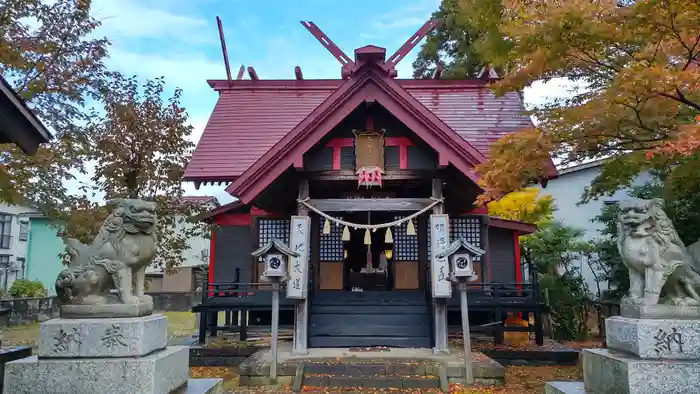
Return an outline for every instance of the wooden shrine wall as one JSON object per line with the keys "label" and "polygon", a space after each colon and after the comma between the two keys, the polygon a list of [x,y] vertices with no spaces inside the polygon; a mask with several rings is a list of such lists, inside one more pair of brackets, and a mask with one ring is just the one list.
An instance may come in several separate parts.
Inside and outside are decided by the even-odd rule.
{"label": "wooden shrine wall", "polygon": [[508,283],[516,283],[516,269],[514,235],[513,230],[491,227],[490,226],[489,231],[490,255],[491,253],[490,262],[491,274],[493,282]]}
{"label": "wooden shrine wall", "polygon": [[[250,268],[252,259],[251,255],[253,244],[251,230],[250,226],[248,224],[237,226],[216,226],[213,232],[213,247],[211,253],[213,253],[213,272],[211,278],[213,282],[235,282],[246,283],[251,282]],[[236,270],[238,270],[239,278],[236,278]]]}
{"label": "wooden shrine wall", "polygon": [[326,220],[322,218],[316,221],[318,223],[319,239],[319,260],[318,264],[319,268],[318,281],[320,290],[342,290],[344,281],[344,268],[343,264],[344,258],[344,251],[342,237],[343,227],[331,223],[330,234],[323,234],[323,227]]}
{"label": "wooden shrine wall", "polygon": [[306,171],[355,170],[354,136],[352,130],[365,131],[366,116],[372,116],[375,131],[385,129],[385,170],[428,170],[437,168],[437,155],[434,150],[425,144],[418,138],[403,124],[382,108],[375,108],[370,110],[363,108],[358,108],[323,139],[319,144],[304,155],[304,165]]}
{"label": "wooden shrine wall", "polygon": [[[407,232],[408,228],[408,222],[403,223],[401,226],[392,228],[393,241],[393,257],[392,261],[394,272],[394,288],[398,290],[414,290],[420,288],[420,232],[425,231],[419,224],[419,219],[413,219],[413,224],[416,234],[410,236]],[[401,216],[395,216],[394,221],[403,217]]]}

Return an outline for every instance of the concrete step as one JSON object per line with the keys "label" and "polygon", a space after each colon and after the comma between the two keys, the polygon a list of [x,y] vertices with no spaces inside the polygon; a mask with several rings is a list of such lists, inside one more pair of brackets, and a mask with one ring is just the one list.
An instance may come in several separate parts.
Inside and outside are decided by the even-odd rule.
{"label": "concrete step", "polygon": [[392,389],[396,390],[405,389],[437,389],[441,387],[437,366],[426,362],[394,361],[387,360],[382,362],[367,360],[338,360],[337,362],[307,363],[304,367],[302,385],[306,390],[318,387],[341,391],[356,389]]}
{"label": "concrete step", "polygon": [[303,388],[319,387],[340,389],[355,388],[392,389],[419,389],[440,388],[440,378],[433,376],[376,376],[372,377],[364,376],[334,375],[306,374],[303,380]]}
{"label": "concrete step", "polygon": [[305,373],[309,374],[330,375],[348,375],[360,377],[389,376],[437,376],[439,372],[437,365],[424,362],[392,361],[376,362],[361,362],[349,360],[347,361],[316,363],[306,363],[305,368]]}

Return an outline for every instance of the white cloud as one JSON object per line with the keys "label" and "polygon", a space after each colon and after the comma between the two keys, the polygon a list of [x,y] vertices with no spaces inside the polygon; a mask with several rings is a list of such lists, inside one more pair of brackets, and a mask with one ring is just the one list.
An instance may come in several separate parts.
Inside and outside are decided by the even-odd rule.
{"label": "white cloud", "polygon": [[562,78],[556,78],[547,82],[539,81],[535,82],[528,87],[524,89],[524,102],[527,108],[531,109],[537,106],[552,102],[558,99],[570,98],[577,92],[585,88],[585,84]]}
{"label": "white cloud", "polygon": [[415,1],[409,5],[403,5],[391,11],[380,16],[374,24],[375,29],[380,31],[388,29],[398,29],[410,27],[418,27],[424,24],[439,7],[440,2],[433,0]]}
{"label": "white cloud", "polygon": [[92,7],[94,16],[103,22],[99,32],[114,41],[118,41],[125,38],[174,39],[190,42],[191,43],[209,39],[211,24],[202,18],[189,15],[171,12],[161,7],[166,4],[154,4],[150,6],[142,0],[95,0]]}
{"label": "white cloud", "polygon": [[223,61],[213,61],[201,52],[161,53],[139,53],[126,51],[119,47],[110,49],[110,66],[122,72],[151,78],[164,76],[168,87],[181,87],[186,93],[194,92],[210,92],[216,95],[206,83],[207,79],[221,78],[225,73]]}
{"label": "white cloud", "polygon": [[407,17],[387,20],[385,21],[380,21],[375,24],[375,28],[380,30],[385,29],[391,29],[407,27],[420,26],[426,22],[427,18],[420,17],[416,16],[411,16]]}

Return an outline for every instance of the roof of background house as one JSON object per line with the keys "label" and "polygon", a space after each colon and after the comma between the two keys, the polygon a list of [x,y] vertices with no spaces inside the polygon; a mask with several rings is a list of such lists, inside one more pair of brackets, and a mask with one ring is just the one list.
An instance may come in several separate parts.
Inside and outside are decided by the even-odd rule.
{"label": "roof of background house", "polygon": [[574,165],[564,168],[557,170],[560,177],[564,175],[573,173],[601,166],[609,159],[607,158],[604,158]]}
{"label": "roof of background house", "polygon": [[179,200],[184,203],[197,204],[201,205],[206,204],[212,203],[219,207],[218,199],[214,196],[184,196]]}
{"label": "roof of background house", "polygon": [[37,150],[40,143],[48,142],[52,137],[48,130],[17,94],[9,83],[0,75],[0,109],[3,113],[3,119],[0,123],[0,143],[16,143],[25,153],[34,154]]}
{"label": "roof of background house", "polygon": [[[185,179],[198,182],[235,180],[330,96],[345,81],[339,80],[242,80],[226,81],[214,80],[209,82],[210,86],[219,92],[219,98],[185,173]],[[522,100],[515,91],[498,98],[490,91],[488,80],[422,80],[404,79],[395,82],[485,156],[491,143],[504,135],[532,125],[530,118],[525,114]]]}

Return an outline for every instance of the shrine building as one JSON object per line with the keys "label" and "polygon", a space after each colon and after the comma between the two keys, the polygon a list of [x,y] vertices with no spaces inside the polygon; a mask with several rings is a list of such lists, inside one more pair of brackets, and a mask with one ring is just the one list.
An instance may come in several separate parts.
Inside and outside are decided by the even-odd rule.
{"label": "shrine building", "polygon": [[[541,304],[536,283],[529,279],[520,262],[518,236],[535,231],[534,225],[491,217],[485,208],[473,206],[480,191],[475,167],[485,161],[491,144],[502,136],[532,125],[518,93],[512,92],[497,98],[488,85],[499,77],[487,66],[475,80],[442,80],[438,71],[433,79],[398,79],[395,66],[437,23],[430,20],[389,58],[384,48],[369,45],[356,49],[351,59],[311,22],[301,22],[340,62],[339,80],[306,80],[298,66],[293,80],[261,80],[251,66],[246,69],[250,79],[243,79],[243,68],[236,77],[207,82],[220,95],[184,175],[196,185],[226,183],[228,192],[239,200],[217,208],[203,218],[216,225],[212,233],[207,288],[198,311],[244,311],[248,318],[217,321],[214,314],[202,313],[201,333],[227,329],[244,330],[270,324],[270,286],[261,280],[263,261],[250,253],[276,239],[302,255],[288,264],[289,277],[281,296],[281,325],[294,326],[294,351],[302,353],[309,347],[380,346],[446,348],[448,329],[460,326],[459,297],[449,278],[449,263],[436,257],[439,248],[459,239],[486,252],[474,260],[476,277],[469,290],[470,321],[502,339],[506,313],[533,314],[538,321],[534,330],[541,342]],[[553,165],[549,162],[549,177],[557,176]],[[442,220],[447,226],[429,226]]]}

